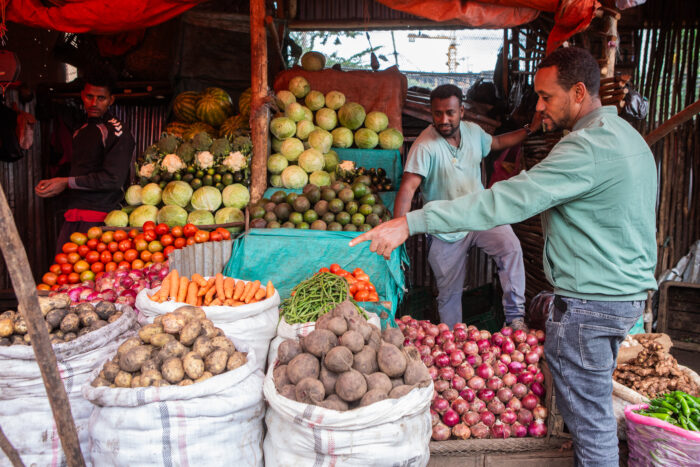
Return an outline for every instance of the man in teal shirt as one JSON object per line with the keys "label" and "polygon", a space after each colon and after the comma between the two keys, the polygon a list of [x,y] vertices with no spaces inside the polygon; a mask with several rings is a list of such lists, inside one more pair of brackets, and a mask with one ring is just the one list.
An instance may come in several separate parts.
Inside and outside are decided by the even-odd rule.
{"label": "man in teal shirt", "polygon": [[387,256],[411,234],[485,229],[520,221],[541,212],[545,240],[543,261],[546,275],[556,294],[547,325],[545,355],[553,376],[557,405],[573,437],[577,465],[618,466],[618,442],[612,404],[612,375],[620,342],[642,313],[647,292],[656,288],[654,273],[656,262],[655,215],[657,176],[654,158],[641,135],[618,115],[615,107],[602,107],[598,94],[600,79],[597,62],[586,50],[565,47],[555,51],[543,60],[535,77],[535,89],[539,96],[537,110],[543,113],[543,123],[547,129],[561,128],[572,130],[552,150],[547,158],[531,169],[488,189],[452,200],[428,203],[423,209],[385,223],[353,240],[351,246],[369,239],[371,251]]}
{"label": "man in teal shirt", "polygon": [[[529,133],[527,126],[523,129],[493,137],[473,123],[462,121],[464,111],[461,91],[456,85],[447,84],[436,87],[430,94],[433,124],[425,129],[414,142],[408,155],[399,191],[395,203],[394,218],[403,217],[409,210],[415,192],[420,185],[423,201],[452,200],[484,189],[481,179],[481,161],[493,150],[498,150],[521,143]],[[501,225],[485,231],[470,232],[466,231],[428,235],[428,260],[435,277],[439,293],[437,300],[440,321],[451,327],[462,320],[462,296],[466,272],[467,253],[472,246],[478,246],[495,260],[503,292],[502,300],[507,324],[517,329],[524,329],[525,273],[520,243],[509,225]],[[541,122],[536,114],[535,127]]]}

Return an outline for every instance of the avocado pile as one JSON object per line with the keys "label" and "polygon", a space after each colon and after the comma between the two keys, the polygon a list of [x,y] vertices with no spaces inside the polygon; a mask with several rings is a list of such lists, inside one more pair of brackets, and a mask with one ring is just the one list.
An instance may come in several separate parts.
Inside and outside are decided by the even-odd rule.
{"label": "avocado pile", "polygon": [[277,191],[268,199],[262,199],[259,203],[250,206],[251,228],[290,228],[337,231],[367,231],[383,222],[391,219],[391,214],[378,196],[372,193],[370,188],[367,184],[357,181],[351,185],[341,181],[335,181],[329,186],[320,188],[311,184],[304,186],[302,194]]}

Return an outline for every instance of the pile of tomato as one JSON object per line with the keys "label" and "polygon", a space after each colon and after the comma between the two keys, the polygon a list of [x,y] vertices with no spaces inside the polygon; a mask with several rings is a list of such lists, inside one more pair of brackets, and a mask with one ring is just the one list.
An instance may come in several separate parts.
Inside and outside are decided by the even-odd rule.
{"label": "pile of tomato", "polygon": [[72,234],[69,241],[62,246],[62,253],[56,254],[54,263],[42,278],[42,283],[36,287],[40,290],[56,290],[61,285],[72,284],[99,279],[103,273],[121,268],[132,269],[141,269],[155,263],[164,262],[172,251],[196,243],[227,240],[231,238],[230,232],[222,227],[211,232],[203,230],[192,224],[170,227],[163,223],[157,225],[150,221],[143,225],[143,232],[138,229],[105,231],[100,227],[92,227],[86,234],[78,232]]}
{"label": "pile of tomato", "polygon": [[372,284],[368,275],[360,268],[355,268],[351,273],[343,269],[337,264],[331,264],[329,268],[321,268],[318,272],[329,272],[343,278],[348,282],[350,294],[352,295],[353,299],[359,302],[375,302],[380,301],[374,285]]}

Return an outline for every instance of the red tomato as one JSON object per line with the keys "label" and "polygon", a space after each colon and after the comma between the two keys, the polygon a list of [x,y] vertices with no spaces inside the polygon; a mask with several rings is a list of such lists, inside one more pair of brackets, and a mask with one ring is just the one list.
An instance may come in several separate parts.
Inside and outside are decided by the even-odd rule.
{"label": "red tomato", "polygon": [[123,261],[124,261],[124,253],[120,251],[116,251],[112,256],[112,261],[119,263]]}
{"label": "red tomato", "polygon": [[334,263],[330,265],[330,269],[329,270],[330,272],[336,274],[339,270],[340,272],[341,268],[338,264]]}
{"label": "red tomato", "polygon": [[148,242],[142,237],[143,238],[138,238],[134,239],[134,246],[137,251],[141,251],[146,250],[148,246]]}
{"label": "red tomato", "polygon": [[367,290],[367,282],[358,280],[353,284],[356,286],[356,290],[359,291],[363,291]]}
{"label": "red tomato", "polygon": [[354,274],[355,279],[369,283],[370,281],[369,277],[367,274],[363,273],[356,273],[358,274]]}
{"label": "red tomato", "polygon": [[161,263],[165,260],[165,256],[163,252],[154,252],[151,257],[151,261],[155,263]]}
{"label": "red tomato", "polygon": [[144,232],[148,230],[154,230],[156,226],[154,222],[152,221],[148,221],[144,223],[142,227]]}
{"label": "red tomato", "polygon": [[171,230],[171,234],[176,238],[183,237],[184,235],[182,226],[173,226]]}
{"label": "red tomato", "polygon": [[80,260],[74,264],[73,267],[74,271],[80,274],[81,273],[87,270],[89,270],[90,266],[88,262],[84,260]]}
{"label": "red tomato", "polygon": [[132,244],[131,240],[125,240],[127,239],[120,241],[118,245],[118,249],[123,252],[124,252],[132,248]]}
{"label": "red tomato", "polygon": [[59,285],[57,284],[55,284],[49,288],[51,289],[49,290],[53,291],[57,291],[59,289]]}
{"label": "red tomato", "polygon": [[224,241],[225,240],[230,240],[231,238],[231,234],[228,230],[224,229],[222,229],[221,233]]}
{"label": "red tomato", "polygon": [[188,237],[186,240],[186,245],[191,245],[195,243],[195,241],[194,237]]}
{"label": "red tomato", "polygon": [[354,299],[361,302],[364,301],[368,301],[369,296],[369,292],[366,290],[360,290],[354,295]]}
{"label": "red tomato", "polygon": [[380,301],[377,293],[375,292],[370,292],[368,297],[367,301],[374,302]]}
{"label": "red tomato", "polygon": [[367,286],[367,290],[371,292],[375,292],[376,291],[375,287],[372,283],[368,283]]}
{"label": "red tomato", "polygon": [[91,238],[86,242],[86,246],[91,250],[95,250],[99,241],[97,238]]}
{"label": "red tomato", "polygon": [[143,261],[140,259],[135,259],[131,264],[131,269],[142,269],[144,266],[144,261]]}
{"label": "red tomato", "polygon": [[81,259],[80,255],[76,252],[73,252],[68,254],[68,263],[73,264],[74,264]]}
{"label": "red tomato", "polygon": [[160,223],[155,227],[155,231],[157,235],[161,236],[167,234],[170,230],[168,225],[164,223]]}
{"label": "red tomato", "polygon": [[163,245],[158,241],[157,240],[150,242],[148,245],[148,249],[151,253],[164,250],[163,249]]}
{"label": "red tomato", "polygon": [[143,236],[144,234],[144,239],[148,242],[150,242],[156,240],[158,237],[155,231],[156,230],[147,230],[149,231],[144,231]]}
{"label": "red tomato", "polygon": [[220,232],[216,231],[210,233],[210,241],[214,242],[218,242],[222,240],[223,238]]}
{"label": "red tomato", "polygon": [[362,274],[364,274],[364,271],[360,268],[358,267],[353,270],[352,274],[355,275],[359,273]]}
{"label": "red tomato", "polygon": [[85,257],[85,260],[90,264],[100,261],[100,253],[96,251],[92,250],[94,251],[89,251]]}
{"label": "red tomato", "polygon": [[113,253],[119,250],[119,243],[115,242],[117,241],[113,241],[107,244],[107,250],[112,253]]}
{"label": "red tomato", "polygon": [[174,243],[175,239],[172,234],[164,234],[160,239],[161,244],[165,247],[166,247]]}
{"label": "red tomato", "polygon": [[50,286],[56,284],[57,279],[58,275],[52,272],[46,272],[42,277],[42,282]]}
{"label": "red tomato", "polygon": [[183,237],[177,237],[179,238],[175,238],[173,245],[176,249],[180,249],[186,246],[188,240]]}
{"label": "red tomato", "polygon": [[141,251],[139,256],[142,261],[147,262],[151,261],[152,254],[154,254],[147,250],[142,250],[144,251]]}
{"label": "red tomato", "polygon": [[100,239],[103,243],[108,244],[113,241],[114,241],[114,232],[112,231],[105,231],[100,238]]}
{"label": "red tomato", "polygon": [[59,264],[64,264],[68,262],[67,255],[64,253],[60,253],[55,256],[55,263]]}
{"label": "red tomato", "polygon": [[103,251],[100,255],[100,261],[105,264],[106,264],[112,261],[112,253],[111,253],[108,251]]}
{"label": "red tomato", "polygon": [[69,263],[65,263],[60,266],[61,268],[61,273],[66,275],[72,272],[73,272],[73,264]]}
{"label": "red tomato", "polygon": [[167,258],[175,249],[173,245],[170,245],[163,250],[164,257],[166,257]]}
{"label": "red tomato", "polygon": [[73,272],[68,275],[68,283],[73,284],[79,283],[80,281],[80,276],[77,272]]}
{"label": "red tomato", "polygon": [[61,273],[61,265],[58,264],[54,264],[50,266],[49,271],[57,275]]}
{"label": "red tomato", "polygon": [[87,237],[90,239],[99,239],[99,238],[103,233],[102,228],[98,226],[96,226],[88,229],[87,233]]}
{"label": "red tomato", "polygon": [[62,247],[62,251],[67,254],[73,252],[77,252],[78,246],[76,243],[72,242],[66,242]]}
{"label": "red tomato", "polygon": [[66,274],[60,274],[57,278],[57,284],[59,285],[63,285],[67,283],[68,281],[68,275]]}
{"label": "red tomato", "polygon": [[51,286],[43,283],[37,285],[36,289],[42,291],[49,291],[51,290]]}
{"label": "red tomato", "polygon": [[122,261],[117,265],[117,269],[131,269],[131,263],[130,263],[126,261]]}
{"label": "red tomato", "polygon": [[129,238],[133,239],[137,237],[140,233],[139,230],[134,228],[135,229],[131,229],[128,234]]}
{"label": "red tomato", "polygon": [[124,260],[128,262],[132,262],[138,258],[139,254],[136,249],[129,249],[125,251],[124,252]]}
{"label": "red tomato", "polygon": [[196,234],[195,235],[195,242],[198,243],[204,243],[208,241],[210,236],[209,232],[202,230],[198,230]]}
{"label": "red tomato", "polygon": [[319,270],[319,273],[328,273],[330,272],[329,268],[324,267]]}
{"label": "red tomato", "polygon": [[349,290],[350,294],[354,296],[357,291],[357,283],[354,283],[349,285]]}
{"label": "red tomato", "polygon": [[115,262],[109,262],[105,264],[105,271],[108,272],[115,271],[117,268],[117,263]]}
{"label": "red tomato", "polygon": [[99,261],[94,263],[93,263],[90,268],[94,273],[99,274],[99,273],[104,271],[105,267],[105,263]]}
{"label": "red tomato", "polygon": [[78,245],[83,245],[87,242],[88,238],[86,235],[80,232],[75,232],[70,235],[70,241]]}
{"label": "red tomato", "polygon": [[188,223],[183,228],[183,232],[186,238],[187,237],[192,237],[197,233],[198,229],[194,224]]}
{"label": "red tomato", "polygon": [[80,256],[84,258],[90,250],[90,248],[86,245],[80,245],[77,251]]}
{"label": "red tomato", "polygon": [[119,229],[121,230],[118,230],[114,231],[114,241],[119,242],[128,238],[128,235],[126,231]]}
{"label": "red tomato", "polygon": [[103,243],[104,242],[99,242],[96,247],[96,251],[100,252],[100,253],[107,250],[107,244]]}

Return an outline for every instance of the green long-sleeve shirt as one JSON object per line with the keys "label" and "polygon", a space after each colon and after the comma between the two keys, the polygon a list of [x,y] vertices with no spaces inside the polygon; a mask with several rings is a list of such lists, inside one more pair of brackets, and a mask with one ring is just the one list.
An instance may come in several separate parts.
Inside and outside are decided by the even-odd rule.
{"label": "green long-sleeve shirt", "polygon": [[655,214],[657,175],[653,156],[648,146],[636,130],[618,116],[614,107],[600,107],[581,118],[570,133],[554,146],[548,157],[530,170],[496,184],[490,189],[474,193],[449,201],[431,201],[423,209],[407,213],[410,233],[445,233],[466,230],[486,230],[500,225],[518,223],[540,212],[545,240],[543,262],[546,276],[557,294],[583,299],[616,301],[645,299],[647,290],[656,288],[654,273],[656,263]]}

